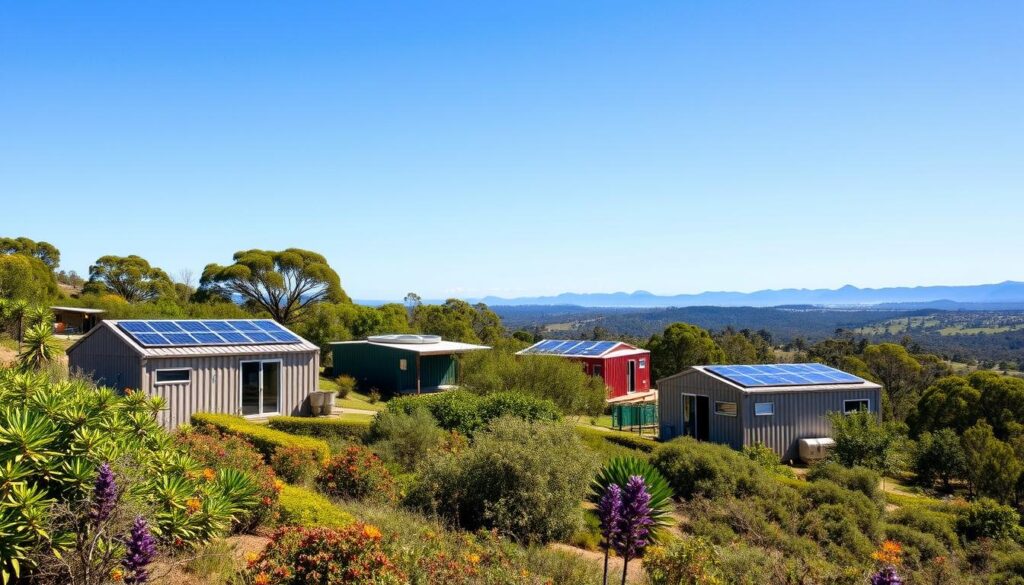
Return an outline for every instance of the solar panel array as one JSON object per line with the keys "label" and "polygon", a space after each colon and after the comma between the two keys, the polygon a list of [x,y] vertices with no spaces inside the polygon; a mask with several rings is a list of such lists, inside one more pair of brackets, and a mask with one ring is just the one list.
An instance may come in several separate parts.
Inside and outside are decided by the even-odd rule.
{"label": "solar panel array", "polygon": [[792,386],[840,384],[855,384],[865,382],[861,378],[822,364],[809,363],[801,364],[747,365],[723,366],[707,366],[705,369],[744,387]]}
{"label": "solar panel array", "polygon": [[527,349],[522,353],[568,356],[597,357],[615,346],[620,342],[608,341],[553,340],[545,340]]}
{"label": "solar panel array", "polygon": [[142,346],[149,347],[274,344],[299,343],[301,339],[277,323],[271,320],[190,320],[186,321],[160,320],[132,320],[118,322],[119,328]]}

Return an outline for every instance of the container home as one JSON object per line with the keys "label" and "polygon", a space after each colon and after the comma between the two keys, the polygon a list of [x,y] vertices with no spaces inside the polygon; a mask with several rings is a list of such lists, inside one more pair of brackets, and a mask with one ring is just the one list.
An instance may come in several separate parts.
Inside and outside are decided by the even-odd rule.
{"label": "container home", "polygon": [[832,412],[850,413],[863,409],[880,416],[881,386],[845,372],[820,364],[796,364],[713,366],[694,366],[682,372],[658,381],[660,436],[664,441],[677,436],[691,436],[699,440],[727,444],[736,449],[759,442],[771,448],[784,460],[798,459],[800,439],[830,438],[831,426],[825,414]]}
{"label": "container home", "polygon": [[517,353],[517,355],[537,355],[554,356],[571,360],[580,363],[587,374],[602,378],[609,389],[608,401],[618,401],[617,399],[641,398],[651,396],[650,367],[650,352],[622,342],[614,341],[543,340]]}
{"label": "container home", "polygon": [[307,396],[318,388],[319,348],[270,320],[104,320],[66,350],[70,368],[90,376],[100,385],[120,389],[137,389],[153,396],[161,396],[167,400],[167,408],[158,415],[159,422],[168,429],[186,423],[195,412],[213,412],[255,417],[275,415],[299,415],[308,413]]}
{"label": "container home", "polygon": [[54,329],[55,333],[68,335],[83,334],[88,332],[103,318],[104,310],[99,309],[76,307],[51,306],[54,318]]}
{"label": "container home", "polygon": [[457,356],[463,353],[491,349],[485,346],[443,340],[440,336],[430,335],[393,334],[372,336],[364,340],[337,342],[332,343],[333,374],[353,376],[362,390],[376,389],[389,394],[405,394],[441,390],[457,385],[459,380],[459,366]]}

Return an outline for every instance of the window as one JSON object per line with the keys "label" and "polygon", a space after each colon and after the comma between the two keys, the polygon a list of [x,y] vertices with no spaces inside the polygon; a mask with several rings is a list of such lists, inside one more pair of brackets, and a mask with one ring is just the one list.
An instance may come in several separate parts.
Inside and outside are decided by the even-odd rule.
{"label": "window", "polygon": [[599,377],[603,375],[603,368],[601,365],[595,364],[592,368],[593,373],[592,374],[593,376],[597,376]]}
{"label": "window", "polygon": [[639,368],[641,369],[645,369],[646,367],[646,359],[640,359],[639,362]]}
{"label": "window", "polygon": [[407,369],[407,360],[405,359],[400,359],[399,362],[399,367],[401,371],[406,371]]}
{"label": "window", "polygon": [[716,415],[731,416],[737,416],[737,406],[735,402],[716,402],[714,404],[714,411]]}
{"label": "window", "polygon": [[772,416],[774,413],[774,402],[754,402],[754,412],[755,416]]}
{"label": "window", "polygon": [[156,378],[155,382],[158,384],[183,383],[189,383],[191,378],[191,369],[166,369],[155,371]]}
{"label": "window", "polygon": [[844,413],[849,414],[857,412],[862,410],[866,411],[870,411],[870,401],[867,399],[857,399],[853,400],[844,400]]}

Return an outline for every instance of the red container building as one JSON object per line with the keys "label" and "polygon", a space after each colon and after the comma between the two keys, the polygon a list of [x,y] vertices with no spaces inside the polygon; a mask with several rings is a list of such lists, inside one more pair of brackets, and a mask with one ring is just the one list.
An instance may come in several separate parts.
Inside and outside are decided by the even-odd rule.
{"label": "red container building", "polygon": [[581,363],[584,370],[589,375],[601,377],[609,389],[608,400],[626,397],[632,394],[645,394],[651,392],[650,369],[650,352],[622,342],[613,341],[547,340],[543,340],[517,353],[517,355],[548,355],[572,360]]}

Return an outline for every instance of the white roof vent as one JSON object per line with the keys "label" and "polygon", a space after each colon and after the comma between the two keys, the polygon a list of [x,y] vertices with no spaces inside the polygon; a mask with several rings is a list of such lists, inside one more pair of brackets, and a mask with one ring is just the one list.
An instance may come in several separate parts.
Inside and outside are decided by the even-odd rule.
{"label": "white roof vent", "polygon": [[419,345],[440,343],[442,340],[441,336],[435,335],[401,334],[391,334],[389,335],[381,335],[371,336],[367,338],[368,342],[391,344],[410,344]]}

